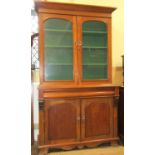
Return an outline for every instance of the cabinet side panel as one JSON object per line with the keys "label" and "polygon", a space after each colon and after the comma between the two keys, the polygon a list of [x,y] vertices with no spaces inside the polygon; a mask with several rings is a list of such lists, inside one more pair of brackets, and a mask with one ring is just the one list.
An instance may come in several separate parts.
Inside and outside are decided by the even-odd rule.
{"label": "cabinet side panel", "polygon": [[44,143],[44,132],[45,134],[44,129],[44,113],[45,112],[41,111],[39,113],[39,145],[43,145]]}

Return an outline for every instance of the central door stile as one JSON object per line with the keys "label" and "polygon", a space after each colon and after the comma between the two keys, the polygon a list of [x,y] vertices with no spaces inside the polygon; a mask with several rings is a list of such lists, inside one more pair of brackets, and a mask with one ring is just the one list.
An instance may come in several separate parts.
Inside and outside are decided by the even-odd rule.
{"label": "central door stile", "polygon": [[79,78],[78,73],[79,75],[78,64],[78,34],[77,30],[78,28],[77,21],[77,17],[75,16],[73,16],[73,35],[74,43],[73,41],[74,46],[73,44],[74,49],[73,53],[74,51],[73,63],[74,61],[74,76],[75,84],[78,84]]}

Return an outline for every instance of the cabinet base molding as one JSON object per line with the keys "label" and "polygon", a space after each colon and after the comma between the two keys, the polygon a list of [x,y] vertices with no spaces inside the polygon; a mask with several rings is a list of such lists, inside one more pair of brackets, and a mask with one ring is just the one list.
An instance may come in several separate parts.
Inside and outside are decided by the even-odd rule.
{"label": "cabinet base molding", "polygon": [[111,141],[111,146],[117,146],[118,145],[118,141],[113,141],[112,143]]}
{"label": "cabinet base molding", "polygon": [[100,139],[88,141],[75,142],[69,143],[58,144],[54,144],[44,145],[38,146],[39,150],[43,150],[41,151],[48,150],[50,148],[58,148],[65,149],[69,150],[74,148],[76,147],[81,149],[82,148],[85,146],[90,147],[94,147],[103,143],[111,142],[109,143],[113,144],[117,144],[118,140],[119,142],[119,137],[115,137],[115,138],[104,139]]}
{"label": "cabinet base molding", "polygon": [[66,147],[61,147],[61,149],[67,151],[67,150],[71,150],[75,148],[75,146],[64,146]]}
{"label": "cabinet base molding", "polygon": [[94,148],[100,145],[101,144],[103,143],[101,142],[99,143],[95,143],[86,145],[86,147],[90,148]]}
{"label": "cabinet base molding", "polygon": [[78,149],[82,149],[86,146],[82,145],[77,146]]}

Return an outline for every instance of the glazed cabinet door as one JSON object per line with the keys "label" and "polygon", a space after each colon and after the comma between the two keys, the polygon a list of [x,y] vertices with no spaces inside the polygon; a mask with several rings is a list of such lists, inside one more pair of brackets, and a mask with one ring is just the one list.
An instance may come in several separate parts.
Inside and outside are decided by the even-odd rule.
{"label": "glazed cabinet door", "polygon": [[77,53],[76,38],[77,40],[76,33],[76,17],[74,16],[65,15],[45,14],[40,14],[40,67],[41,65],[40,74],[41,82],[43,83],[55,85],[70,84],[75,84],[77,80],[76,74],[77,72]]}
{"label": "glazed cabinet door", "polygon": [[112,98],[108,98],[104,97],[106,98],[95,98],[83,99],[82,102],[81,106],[82,106],[81,118],[82,122],[81,127],[82,127],[81,132],[82,130],[82,140],[96,139],[103,138],[107,138],[112,137],[113,131],[113,100]]}
{"label": "glazed cabinet door", "polygon": [[80,17],[80,16],[76,19],[78,19],[78,25],[79,23],[78,32],[79,52],[79,60],[80,78],[80,82],[83,84],[93,84],[91,83],[97,84],[102,83],[107,83],[111,82],[111,29],[111,23],[109,19],[107,18],[86,17]]}
{"label": "glazed cabinet door", "polygon": [[51,100],[47,100],[45,103],[45,143],[48,144],[58,144],[62,143],[78,141],[80,137],[80,109],[79,100],[63,99],[55,99]]}

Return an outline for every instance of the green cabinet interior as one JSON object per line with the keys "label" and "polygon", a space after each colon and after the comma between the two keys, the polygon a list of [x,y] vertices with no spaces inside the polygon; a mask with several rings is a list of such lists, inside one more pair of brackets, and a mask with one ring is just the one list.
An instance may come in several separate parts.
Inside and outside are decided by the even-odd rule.
{"label": "green cabinet interior", "polygon": [[73,80],[73,47],[72,28],[72,23],[69,21],[62,19],[48,19],[45,23],[45,39],[44,37],[45,45],[45,80]]}
{"label": "green cabinet interior", "polygon": [[[44,36],[45,64],[45,79],[46,81],[51,80],[73,80],[73,37],[72,24],[71,22],[64,19],[49,19],[45,21],[44,30]],[[103,80],[108,78],[107,61],[107,30],[106,25],[104,22],[94,21],[85,21],[82,26],[82,41],[83,45],[82,46],[82,79],[85,80]]]}
{"label": "green cabinet interior", "polygon": [[[107,79],[107,35],[106,24],[102,22],[94,21],[87,21],[83,23],[82,28],[83,31],[82,32],[83,43],[82,50],[82,70],[83,80],[100,80]],[[89,33],[84,33],[87,32]],[[84,48],[87,47],[89,48]]]}

